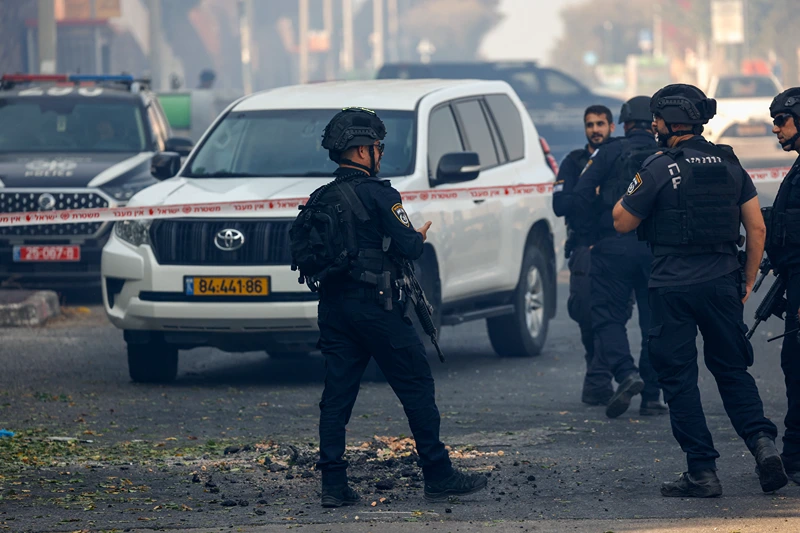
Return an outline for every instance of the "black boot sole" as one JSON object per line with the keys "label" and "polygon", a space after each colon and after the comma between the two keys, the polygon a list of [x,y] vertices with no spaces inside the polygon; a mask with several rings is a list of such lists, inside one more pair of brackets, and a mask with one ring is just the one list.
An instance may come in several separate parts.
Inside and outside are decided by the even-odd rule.
{"label": "black boot sole", "polygon": [[775,491],[787,485],[788,483],[788,477],[784,469],[780,456],[776,454],[768,457],[761,462],[758,466],[758,473],[762,491],[766,493]]}
{"label": "black boot sole", "polygon": [[634,396],[640,393],[644,388],[644,381],[638,381],[631,384],[632,385],[621,392],[617,392],[611,399],[606,409],[606,416],[609,418],[614,418],[618,417],[626,412],[630,406],[631,401]]}
{"label": "black boot sole", "polygon": [[353,505],[357,504],[361,500],[349,500],[341,499],[331,496],[323,496],[321,499],[321,503],[322,507],[327,508],[335,508],[345,506]]}
{"label": "black boot sole", "polygon": [[458,491],[458,492],[450,490],[434,493],[424,491],[424,498],[426,502],[439,502],[446,501],[448,498],[456,496],[463,496],[476,493],[486,488],[488,479],[481,485],[473,488],[467,491]]}
{"label": "black boot sole", "polygon": [[695,486],[690,487],[688,490],[674,489],[667,489],[662,486],[661,491],[662,496],[667,497],[681,497],[704,498],[709,498],[721,496],[722,492],[721,487],[718,489],[711,489],[707,487]]}

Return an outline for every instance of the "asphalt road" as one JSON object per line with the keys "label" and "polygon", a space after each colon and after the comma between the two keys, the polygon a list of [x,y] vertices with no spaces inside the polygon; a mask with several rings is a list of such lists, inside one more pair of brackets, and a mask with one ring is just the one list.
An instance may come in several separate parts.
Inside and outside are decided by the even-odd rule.
{"label": "asphalt road", "polygon": [[[661,481],[674,479],[685,467],[684,458],[671,435],[668,418],[638,417],[638,398],[625,416],[608,421],[602,408],[582,405],[580,391],[584,365],[577,327],[565,314],[566,285],[559,285],[559,315],[552,323],[545,353],[533,359],[501,359],[493,354],[482,322],[444,328],[442,346],[449,360],[443,365],[431,354],[444,441],[452,447],[456,466],[490,475],[488,491],[448,503],[430,504],[422,500],[421,479],[408,442],[401,439],[409,434],[403,411],[387,384],[364,383],[348,429],[352,479],[363,497],[362,505],[327,511],[318,506],[319,475],[314,470],[318,406],[325,371],[319,355],[299,361],[271,361],[263,352],[233,355],[206,348],[182,353],[178,382],[164,386],[132,384],[128,379],[122,334],[109,325],[96,302],[70,299],[64,316],[39,329],[0,329],[0,427],[18,432],[14,439],[0,439],[0,531],[115,531],[164,529],[202,531],[275,531],[298,527],[308,531],[484,531],[640,531],[667,532],[800,531],[800,486],[790,485],[774,494],[761,494],[751,455],[731,427],[710,374],[701,364],[701,386],[706,416],[721,457],[718,464],[725,495],[713,500],[664,499],[658,491]],[[753,337],[756,360],[752,370],[764,400],[766,414],[783,430],[785,390],[779,364],[780,341],[765,342],[783,327],[774,317]],[[634,316],[630,333],[631,346],[640,345]],[[758,298],[748,303],[745,322],[750,323]]]}
{"label": "asphalt road", "polygon": [[[364,383],[348,429],[354,465],[352,471],[365,502],[355,508],[324,510],[318,506],[318,474],[313,469],[318,407],[324,370],[320,356],[294,362],[272,361],[263,353],[232,355],[205,348],[182,353],[178,382],[164,387],[129,383],[122,335],[108,324],[99,307],[70,308],[67,315],[42,329],[0,329],[0,426],[20,433],[22,438],[0,440],[0,527],[12,531],[62,531],[249,526],[244,532],[307,524],[352,524],[377,520],[395,522],[392,530],[415,530],[425,522],[440,530],[487,525],[515,531],[645,531],[686,531],[738,524],[742,531],[800,530],[789,522],[799,511],[800,487],[792,485],[770,495],[761,494],[749,452],[731,428],[710,375],[703,367],[700,382],[706,414],[721,456],[718,470],[726,491],[721,499],[697,501],[661,498],[658,485],[684,469],[684,459],[671,435],[667,418],[638,417],[638,399],[627,414],[615,420],[606,419],[603,409],[586,407],[579,401],[583,364],[576,328],[564,313],[566,287],[561,284],[559,316],[553,321],[545,354],[531,359],[501,359],[493,354],[482,322],[443,329],[442,345],[450,360],[444,365],[432,357],[444,440],[458,452],[457,466],[490,474],[489,490],[450,504],[427,504],[422,498],[419,474],[402,443],[383,444],[374,437],[402,437],[409,434],[402,409],[386,384]],[[785,392],[779,365],[780,342],[766,343],[766,336],[781,329],[774,318],[755,335],[756,362],[752,370],[763,396],[767,415],[782,428]],[[47,436],[79,438],[71,443],[46,441]],[[226,446],[252,447],[225,455]],[[377,481],[392,481],[392,488],[376,489]],[[632,346],[638,346],[639,332],[630,331]]]}

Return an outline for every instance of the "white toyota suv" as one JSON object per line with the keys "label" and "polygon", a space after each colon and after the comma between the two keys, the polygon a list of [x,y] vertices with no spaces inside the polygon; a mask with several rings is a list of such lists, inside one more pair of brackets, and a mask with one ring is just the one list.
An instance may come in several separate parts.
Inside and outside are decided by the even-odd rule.
{"label": "white toyota suv", "polygon": [[[179,156],[160,153],[152,161],[153,174],[163,181],[133,196],[128,206],[164,206],[176,204],[273,200],[304,197],[330,179],[335,166],[320,145],[323,128],[338,110],[352,105],[374,109],[386,124],[385,152],[380,174],[402,193],[423,191],[406,197],[405,208],[415,226],[429,219],[433,222],[417,272],[436,312],[435,321],[446,326],[486,318],[491,344],[502,356],[529,356],[539,354],[546,339],[548,322],[556,312],[556,273],[563,265],[564,226],[553,214],[548,186],[555,180],[545,147],[518,96],[506,82],[466,80],[373,80],[284,87],[247,96],[232,104],[205,134],[181,168]],[[178,351],[209,345],[228,352],[264,350],[274,357],[296,356],[314,351],[317,340],[317,295],[301,284],[291,266],[287,231],[297,211],[267,212],[119,222],[101,257],[105,309],[113,325],[124,330],[131,378],[135,381],[168,381],[176,378]],[[525,194],[503,194],[503,187],[538,184]],[[458,161],[477,161],[479,165],[459,165]]]}

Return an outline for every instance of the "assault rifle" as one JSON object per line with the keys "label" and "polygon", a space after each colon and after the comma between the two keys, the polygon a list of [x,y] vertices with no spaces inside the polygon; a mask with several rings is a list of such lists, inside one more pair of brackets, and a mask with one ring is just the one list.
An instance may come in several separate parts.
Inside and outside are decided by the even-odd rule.
{"label": "assault rifle", "polygon": [[[783,275],[776,273],[776,278],[764,298],[759,305],[754,315],[755,323],[746,335],[747,339],[751,338],[759,324],[773,315],[783,320],[783,316],[787,308],[787,302],[784,296],[786,289],[786,281]],[[760,267],[761,275],[754,287],[753,292],[757,291],[766,275],[773,269],[768,259],[766,257],[762,262]]]}
{"label": "assault rifle", "polygon": [[401,264],[402,277],[394,282],[400,293],[400,301],[405,302],[405,316],[410,320],[410,313],[412,306],[425,333],[430,336],[431,341],[437,352],[439,358],[441,362],[445,362],[445,358],[438,344],[437,335],[437,330],[433,322],[432,315],[434,310],[428,301],[420,284],[415,275],[411,262],[407,260],[403,260]]}

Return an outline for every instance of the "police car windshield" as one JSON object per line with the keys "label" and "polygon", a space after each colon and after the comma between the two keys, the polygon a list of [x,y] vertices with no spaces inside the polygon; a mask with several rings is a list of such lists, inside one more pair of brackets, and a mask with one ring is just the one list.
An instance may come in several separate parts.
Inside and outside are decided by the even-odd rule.
{"label": "police car windshield", "polygon": [[134,100],[83,96],[19,96],[0,98],[0,122],[4,127],[0,129],[0,153],[35,152],[141,152],[146,150],[146,132],[139,107]]}
{"label": "police car windshield", "polygon": [[[338,166],[328,158],[328,152],[321,147],[322,134],[326,125],[339,109],[294,109],[286,110],[252,111],[231,113],[219,124],[200,147],[189,165],[187,177],[329,177]],[[375,110],[385,124],[388,133],[383,141],[386,145],[380,171],[380,177],[398,177],[413,173],[415,153],[415,117],[412,111],[397,111]]]}
{"label": "police car windshield", "polygon": [[769,77],[757,77],[741,76],[741,77],[720,78],[716,94],[716,98],[772,98],[781,91]]}

